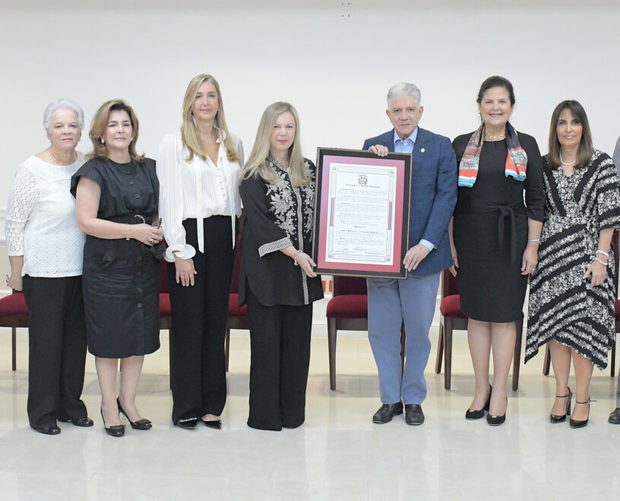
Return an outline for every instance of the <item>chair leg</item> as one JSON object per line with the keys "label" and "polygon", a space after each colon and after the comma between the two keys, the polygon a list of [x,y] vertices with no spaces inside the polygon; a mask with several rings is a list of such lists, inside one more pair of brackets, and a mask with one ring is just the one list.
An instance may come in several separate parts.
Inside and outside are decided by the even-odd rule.
{"label": "chair leg", "polygon": [[444,348],[444,330],[443,319],[440,319],[438,341],[437,352],[436,356],[435,369],[435,374],[441,374],[443,352]]}
{"label": "chair leg", "polygon": [[400,356],[401,360],[401,378],[402,378],[404,374],[405,352],[405,348],[406,338],[404,322],[401,325],[401,336],[400,340],[401,346]]}
{"label": "chair leg", "polygon": [[336,387],[336,345],[337,339],[336,318],[328,318],[328,347],[329,365],[329,369],[330,389],[335,391]]}
{"label": "chair leg", "polygon": [[225,340],[225,369],[227,373],[229,370],[229,365],[230,343],[230,329],[228,328],[226,329]]}
{"label": "chair leg", "polygon": [[548,376],[549,374],[551,361],[550,350],[547,342],[545,350],[545,356],[543,364],[543,375]]}
{"label": "chair leg", "polygon": [[[16,371],[16,329],[14,326],[12,329],[12,371]],[[613,374],[613,370],[612,368],[612,372]]]}
{"label": "chair leg", "polygon": [[616,349],[615,342],[614,344],[611,351],[610,364],[610,377],[614,378],[615,374],[615,365],[616,353]]}
{"label": "chair leg", "polygon": [[516,332],[515,347],[513,359],[513,367],[512,386],[512,390],[514,391],[518,390],[520,368],[520,364],[522,345],[523,317],[522,315],[521,318],[516,321]]}
{"label": "chair leg", "polygon": [[451,364],[452,352],[453,330],[453,324],[451,319],[446,318],[444,328],[444,388],[448,391],[451,387]]}

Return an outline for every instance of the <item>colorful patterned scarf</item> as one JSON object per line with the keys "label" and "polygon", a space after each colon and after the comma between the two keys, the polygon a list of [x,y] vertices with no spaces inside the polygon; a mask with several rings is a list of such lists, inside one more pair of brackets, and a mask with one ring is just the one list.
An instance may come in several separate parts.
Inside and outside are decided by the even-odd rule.
{"label": "colorful patterned scarf", "polygon": [[[458,187],[473,187],[477,177],[480,156],[484,140],[484,125],[481,125],[478,130],[473,133],[469,140],[459,165],[458,182]],[[509,176],[521,182],[526,179],[527,161],[527,155],[524,149],[520,145],[516,131],[509,122],[507,122],[505,133],[508,151],[505,166],[505,177]]]}

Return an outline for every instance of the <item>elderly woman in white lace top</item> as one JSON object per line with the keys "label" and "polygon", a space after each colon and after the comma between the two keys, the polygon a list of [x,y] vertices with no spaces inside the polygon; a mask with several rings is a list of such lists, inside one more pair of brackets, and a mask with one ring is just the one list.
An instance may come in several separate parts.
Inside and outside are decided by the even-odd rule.
{"label": "elderly woman in white lace top", "polygon": [[84,162],[84,156],[76,150],[83,125],[83,110],[76,104],[67,100],[55,100],[47,106],[44,113],[44,126],[51,145],[40,153],[31,156],[18,167],[8,201],[6,229],[8,253],[12,272],[6,283],[14,290],[23,290],[30,314],[29,343],[29,380],[27,410],[30,426],[40,433],[55,435],[61,433],[56,421],[69,422],[76,426],[89,427],[93,424],[81,399],[86,351],[81,279],[84,236],[77,226],[75,211],[75,201],[69,190],[71,177]]}

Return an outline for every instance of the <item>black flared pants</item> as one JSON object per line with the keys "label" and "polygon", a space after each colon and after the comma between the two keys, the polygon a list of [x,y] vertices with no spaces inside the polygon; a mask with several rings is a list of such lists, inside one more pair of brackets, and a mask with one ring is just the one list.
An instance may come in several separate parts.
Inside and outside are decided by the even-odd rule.
{"label": "black flared pants", "polygon": [[24,295],[30,313],[29,328],[29,365],[27,410],[30,426],[41,426],[56,423],[57,419],[77,419],[87,416],[87,410],[80,397],[83,389],[86,352],[86,340],[84,320],[81,276],[75,277],[51,278],[30,277],[26,275],[23,280]]}
{"label": "black flared pants", "polygon": [[194,286],[184,287],[175,281],[175,263],[168,264],[168,272],[172,318],[171,357],[171,370],[173,405],[172,419],[175,424],[182,418],[199,417],[208,414],[221,415],[226,399],[226,379],[224,345],[233,257],[231,219],[227,216],[212,216],[204,220],[204,253],[198,251],[195,218],[183,221],[187,243],[195,247],[197,252],[193,259],[196,272]]}
{"label": "black flared pants", "polygon": [[255,428],[269,430],[280,430],[284,427],[293,428],[300,426],[305,421],[305,402],[309,363],[312,320],[312,305],[294,306],[279,305],[265,306],[260,303],[248,285],[246,289],[251,341],[251,357],[249,411],[248,426]]}

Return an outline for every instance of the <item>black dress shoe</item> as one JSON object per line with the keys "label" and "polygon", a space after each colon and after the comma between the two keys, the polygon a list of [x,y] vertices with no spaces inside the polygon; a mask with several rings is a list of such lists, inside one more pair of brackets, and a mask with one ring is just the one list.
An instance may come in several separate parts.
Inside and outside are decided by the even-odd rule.
{"label": "black dress shoe", "polygon": [[86,416],[75,419],[65,418],[59,418],[58,420],[62,422],[67,422],[79,427],[90,427],[94,424],[93,420],[88,417],[89,416]]}
{"label": "black dress shoe", "polygon": [[131,421],[129,417],[122,407],[119,399],[117,397],[117,404],[119,412],[123,414],[127,419],[133,429],[140,430],[149,430],[152,426],[151,421],[145,418],[135,421]]}
{"label": "black dress shoe", "polygon": [[[487,414],[487,423],[492,426],[498,426],[504,423],[506,418],[506,410],[503,415],[495,415]],[[506,408],[507,406],[507,396],[506,398]]]}
{"label": "black dress shoe", "polygon": [[56,435],[61,433],[61,429],[55,424],[46,424],[42,425],[31,425],[32,428],[36,431],[43,434],[50,435]]}
{"label": "black dress shoe", "polygon": [[390,422],[395,415],[399,415],[403,413],[403,407],[402,402],[398,402],[393,404],[383,404],[374,414],[372,419],[373,423],[378,424],[384,424]]}
{"label": "black dress shoe", "polygon": [[121,424],[122,425],[115,425],[108,427],[107,427],[105,423],[105,419],[103,415],[103,411],[101,409],[102,422],[103,420],[104,427],[107,434],[113,437],[120,437],[124,436],[125,430],[125,426]]}
{"label": "black dress shoe", "polygon": [[418,404],[405,404],[405,420],[406,424],[411,425],[419,425],[423,424],[425,419],[421,406]]}
{"label": "black dress shoe", "polygon": [[553,424],[561,423],[566,421],[566,416],[570,414],[571,403],[572,395],[570,388],[568,388],[568,395],[556,395],[556,399],[568,398],[565,413],[562,415],[556,415],[552,413],[550,415],[550,422]]}
{"label": "black dress shoe", "polygon": [[190,417],[192,418],[183,418],[178,421],[175,425],[180,427],[184,429],[192,430],[195,429],[198,423],[198,418],[194,417]]}
{"label": "black dress shoe", "polygon": [[611,412],[609,416],[608,422],[612,424],[620,424],[620,407],[617,408]]}
{"label": "black dress shoe", "polygon": [[202,420],[203,423],[206,427],[218,430],[221,430],[222,425],[221,420],[217,419],[218,420]]}
{"label": "black dress shoe", "polygon": [[577,401],[575,402],[576,406],[577,404],[584,405],[588,405],[588,417],[584,420],[576,420],[572,418],[569,421],[569,423],[570,427],[575,429],[587,426],[589,419],[590,399],[586,401],[581,402]]}
{"label": "black dress shoe", "polygon": [[485,411],[488,411],[490,405],[490,401],[492,392],[492,386],[489,386],[489,394],[483,409],[476,410],[468,409],[465,416],[467,420],[475,420],[480,419],[484,417]]}

